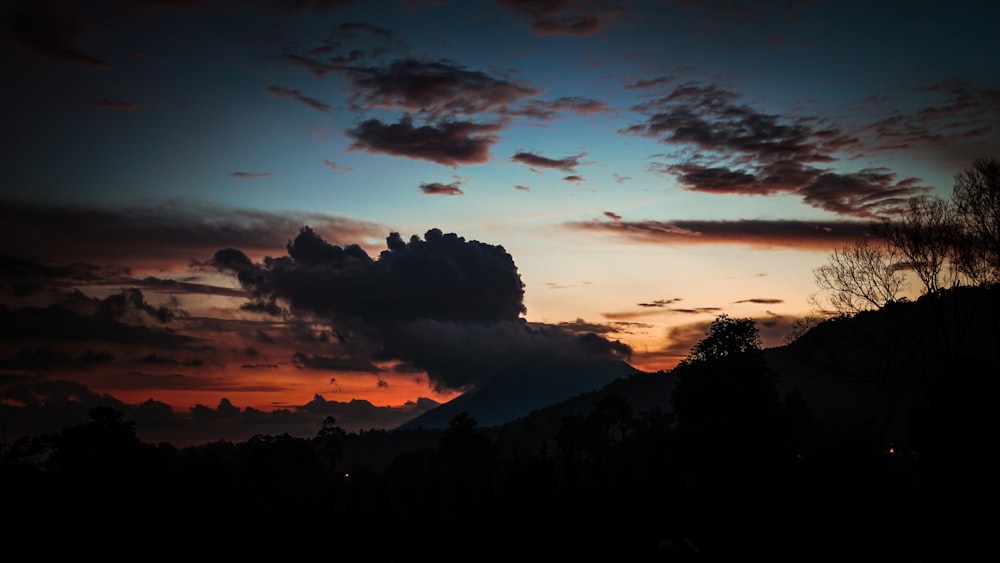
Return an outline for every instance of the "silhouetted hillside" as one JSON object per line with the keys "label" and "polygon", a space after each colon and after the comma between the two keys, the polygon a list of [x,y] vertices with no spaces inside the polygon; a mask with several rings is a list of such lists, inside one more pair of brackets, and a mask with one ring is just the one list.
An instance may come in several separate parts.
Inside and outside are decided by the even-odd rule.
{"label": "silhouetted hillside", "polygon": [[619,378],[640,372],[624,362],[581,366],[577,369],[565,370],[558,373],[514,373],[491,380],[401,425],[399,429],[404,430],[445,428],[454,416],[462,412],[469,412],[482,427],[499,426],[527,415],[532,411],[562,402],[575,396],[599,389]]}

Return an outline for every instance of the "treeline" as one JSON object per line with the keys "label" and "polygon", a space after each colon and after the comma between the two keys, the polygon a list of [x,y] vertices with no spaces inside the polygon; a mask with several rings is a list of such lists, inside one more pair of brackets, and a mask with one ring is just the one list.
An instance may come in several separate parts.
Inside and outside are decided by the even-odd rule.
{"label": "treeline", "polygon": [[155,536],[161,548],[189,547],[188,540],[228,542],[236,532],[242,545],[321,543],[350,561],[566,561],[759,560],[882,556],[918,560],[949,538],[944,525],[955,518],[954,477],[975,461],[934,455],[948,439],[930,415],[911,428],[924,448],[919,453],[896,448],[862,423],[840,424],[816,418],[805,400],[792,393],[781,398],[761,353],[753,321],[720,316],[686,361],[664,377],[675,377],[673,408],[636,412],[620,395],[606,394],[591,411],[565,414],[551,427],[530,419],[498,428],[481,429],[467,412],[456,416],[445,430],[421,433],[423,444],[401,450],[376,465],[361,456],[367,441],[375,452],[393,432],[346,433],[329,417],[313,438],[261,434],[239,444],[224,441],[182,448],[139,441],[134,424],[113,408],[97,408],[85,424],[3,445],[0,466],[4,511],[12,527],[51,531],[54,535],[96,522],[107,526],[107,534]]}

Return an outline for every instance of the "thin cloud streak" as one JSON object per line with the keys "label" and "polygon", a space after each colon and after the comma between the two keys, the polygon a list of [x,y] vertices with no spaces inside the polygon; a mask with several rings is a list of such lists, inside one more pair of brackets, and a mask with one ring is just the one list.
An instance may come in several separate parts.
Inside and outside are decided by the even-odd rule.
{"label": "thin cloud streak", "polygon": [[709,221],[689,220],[667,221],[628,221],[624,220],[602,221],[596,220],[564,223],[563,227],[567,229],[614,237],[627,241],[651,244],[675,245],[728,244],[746,245],[763,248],[789,248],[807,250],[828,250],[870,235],[870,224],[859,221],[736,220],[730,221]]}

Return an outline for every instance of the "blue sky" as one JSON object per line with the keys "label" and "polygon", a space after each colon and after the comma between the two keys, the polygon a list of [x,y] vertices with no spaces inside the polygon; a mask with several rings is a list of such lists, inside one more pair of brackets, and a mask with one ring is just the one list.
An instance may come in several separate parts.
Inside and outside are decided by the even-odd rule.
{"label": "blue sky", "polygon": [[[387,335],[387,327],[345,323],[342,302],[323,310],[271,276],[290,274],[264,258],[292,260],[287,247],[307,224],[329,246],[360,245],[376,268],[392,232],[417,251],[432,228],[458,236],[468,249],[509,256],[524,291],[504,296],[524,306],[521,315],[490,320],[587,335],[629,347],[626,359],[641,370],[667,369],[680,359],[718,313],[757,318],[767,345],[779,345],[795,319],[809,314],[814,270],[835,247],[855,239],[868,221],[898,209],[909,196],[950,194],[953,176],[978,157],[996,156],[1000,143],[1000,76],[995,69],[997,8],[990,2],[658,1],[298,1],[77,1],[13,2],[3,8],[5,88],[2,208],[8,279],[1,301],[12,320],[56,305],[84,325],[103,313],[131,328],[189,338],[184,345],[148,339],[149,350],[125,352],[126,342],[92,328],[88,336],[47,338],[44,329],[7,335],[1,344],[8,382],[68,382],[131,404],[150,399],[173,406],[178,417],[191,412],[219,414],[223,398],[242,414],[285,410],[293,414],[332,408],[358,427],[408,417],[421,398],[443,402],[477,380],[456,380]],[[254,284],[239,280],[236,263],[215,260],[224,248],[240,250],[257,269]],[[331,335],[352,333],[367,346],[292,337],[303,326]],[[426,290],[447,294],[479,266],[459,260],[457,277]],[[372,298],[367,318],[391,302]],[[83,358],[112,358],[81,371]],[[501,259],[495,275],[515,275]]]}

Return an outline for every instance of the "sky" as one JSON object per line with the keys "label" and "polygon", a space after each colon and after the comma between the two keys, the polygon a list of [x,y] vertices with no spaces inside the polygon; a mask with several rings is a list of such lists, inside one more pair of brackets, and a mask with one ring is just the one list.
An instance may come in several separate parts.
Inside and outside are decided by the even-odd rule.
{"label": "sky", "polygon": [[911,196],[950,196],[954,176],[978,158],[1000,155],[1000,38],[994,30],[1000,8],[992,2],[600,0],[391,0],[372,2],[344,0],[46,0],[6,3],[3,8],[2,182],[0,188],[0,429],[7,440],[84,421],[91,406],[110,402],[128,413],[145,440],[181,444],[283,432],[312,437],[328,415],[349,431],[393,427],[490,380],[516,371],[544,382],[547,374],[624,361],[642,371],[668,370],[681,360],[719,314],[755,318],[765,346],[780,346],[796,320],[814,314],[814,272],[833,250],[864,235],[866,222],[900,209]]}

